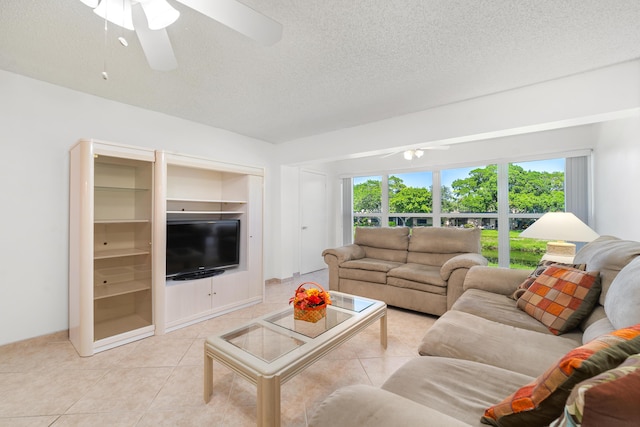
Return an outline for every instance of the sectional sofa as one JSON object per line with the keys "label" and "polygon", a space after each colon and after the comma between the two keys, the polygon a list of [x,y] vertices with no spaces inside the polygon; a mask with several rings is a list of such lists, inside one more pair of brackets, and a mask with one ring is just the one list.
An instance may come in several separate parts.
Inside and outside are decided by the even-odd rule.
{"label": "sectional sofa", "polygon": [[[310,420],[310,426],[450,426],[574,426],[633,426],[640,425],[640,271],[640,243],[604,236],[583,247],[576,256],[573,265],[543,265],[534,273],[502,268],[480,266],[471,268],[466,276],[463,295],[428,330],[418,350],[420,355],[397,370],[380,388],[364,385],[349,386],[336,391],[320,405]],[[552,310],[553,304],[566,306],[561,312]],[[572,296],[571,301],[561,301],[565,291]]]}
{"label": "sectional sofa", "polygon": [[379,228],[357,227],[353,244],[325,250],[322,255],[329,269],[329,289],[385,301],[389,305],[436,315],[443,315],[462,293],[464,278],[471,267],[478,265],[487,265],[487,261],[480,253],[480,228],[465,228],[409,227]]}

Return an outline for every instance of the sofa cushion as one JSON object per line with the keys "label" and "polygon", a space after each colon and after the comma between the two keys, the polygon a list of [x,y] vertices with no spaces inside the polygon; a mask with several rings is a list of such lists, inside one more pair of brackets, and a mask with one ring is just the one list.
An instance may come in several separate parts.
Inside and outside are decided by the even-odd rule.
{"label": "sofa cushion", "polygon": [[[489,365],[469,361],[435,357],[418,357],[404,364],[382,385],[383,389],[444,413],[468,424],[478,426],[485,408],[493,402],[502,398],[507,390],[514,391],[523,385],[531,381],[532,377]],[[422,425],[449,425],[447,424],[438,424],[429,419],[424,419]],[[399,422],[390,425],[404,425]]]}
{"label": "sofa cushion", "polygon": [[542,260],[537,266],[525,280],[521,283],[511,297],[516,300],[529,288],[548,266],[555,265],[567,266],[581,270],[586,270],[586,264],[570,264],[558,263],[554,261],[548,260]]}
{"label": "sofa cushion", "polygon": [[562,414],[564,405],[573,387],[580,382],[584,380],[616,367],[633,354],[640,352],[640,324],[632,327],[618,330],[612,333],[599,337],[588,343],[569,352],[549,368],[535,380],[519,389],[500,402],[488,408],[482,418],[483,422],[500,427],[515,427],[548,425]]}
{"label": "sofa cushion", "polygon": [[640,242],[623,240],[612,236],[602,236],[597,239],[589,243],[579,250],[574,259],[573,263],[586,263],[588,269],[594,271],[600,271],[602,291],[599,302],[604,305],[606,297],[609,287],[619,272],[634,259],[640,255]]}
{"label": "sofa cushion", "polygon": [[368,258],[362,258],[362,259],[347,261],[342,264],[338,272],[338,277],[343,278],[385,284],[387,279],[387,272],[394,268],[401,266],[401,263]]}
{"label": "sofa cushion", "polygon": [[604,308],[607,315],[614,327],[621,328],[638,323],[640,323],[640,279],[640,257],[636,258],[620,271],[611,284],[604,304]]}
{"label": "sofa cushion", "polygon": [[581,425],[628,427],[636,427],[640,418],[640,368],[640,353],[629,357],[619,366],[582,382],[574,387],[565,405],[564,412],[560,419],[553,423],[552,427],[567,427]]}
{"label": "sofa cushion", "polygon": [[450,309],[467,313],[509,326],[530,330],[550,335],[551,333],[546,326],[523,311],[518,309],[515,301],[508,296],[478,289],[469,289],[463,293],[453,305]]}
{"label": "sofa cushion", "polygon": [[447,282],[441,278],[440,271],[440,267],[420,264],[408,263],[392,269],[388,272],[388,276],[403,279],[409,281],[428,284],[443,287],[447,287]]}
{"label": "sofa cushion", "polygon": [[365,253],[365,257],[370,258],[403,263],[407,261],[407,251],[409,243],[409,227],[357,227],[355,232],[354,243],[362,247]]}
{"label": "sofa cushion", "polygon": [[473,253],[480,253],[481,249],[480,242],[480,236],[481,230],[478,228],[470,228],[466,229],[460,228],[430,227],[413,227],[409,247],[409,252],[422,252],[446,254]]}
{"label": "sofa cushion", "polygon": [[556,336],[548,332],[542,333],[518,328],[454,310],[450,310],[442,315],[427,331],[419,347],[419,354],[469,360],[491,365],[532,376],[536,376],[543,372],[551,364],[575,347],[581,345],[581,333],[573,332],[560,336]]}
{"label": "sofa cushion", "polygon": [[597,301],[600,291],[599,272],[585,272],[574,268],[557,265],[553,265],[546,268],[534,282],[517,301],[517,306],[524,311],[547,326],[551,332],[557,335],[564,333],[574,328],[590,313]]}

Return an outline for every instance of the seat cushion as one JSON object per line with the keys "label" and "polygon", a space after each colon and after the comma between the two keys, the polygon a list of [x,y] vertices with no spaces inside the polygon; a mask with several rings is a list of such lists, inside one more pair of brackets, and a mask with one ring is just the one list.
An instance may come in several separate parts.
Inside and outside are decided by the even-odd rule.
{"label": "seat cushion", "polygon": [[498,322],[494,322],[474,315],[454,310],[450,310],[442,315],[427,331],[419,347],[419,354],[424,355],[447,357],[476,361],[533,376],[539,375],[553,363],[572,349],[581,345],[581,333],[574,332],[558,336],[548,333],[542,333],[518,328]]}
{"label": "seat cushion", "polygon": [[408,263],[392,269],[388,271],[388,276],[406,280],[412,282],[422,283],[436,286],[445,287],[447,286],[447,282],[443,280],[440,274],[440,267],[435,266],[411,263]]}
{"label": "seat cushion", "polygon": [[341,278],[377,283],[386,284],[387,276],[387,272],[402,265],[401,263],[369,258],[363,258],[356,260],[352,260],[344,262],[339,266],[338,275]]}
{"label": "seat cushion", "polygon": [[453,305],[451,309],[475,315],[492,321],[519,328],[540,332],[546,334],[551,334],[547,327],[543,324],[517,308],[516,302],[508,296],[478,289],[469,289],[463,293],[460,297]]}
{"label": "seat cushion", "polygon": [[[534,378],[489,365],[469,361],[435,357],[419,357],[406,363],[401,367],[382,385],[382,389],[399,395],[423,405],[440,411],[454,418],[465,422],[473,426],[481,426],[480,419],[487,406],[503,398],[508,389],[511,393]],[[431,425],[427,419],[424,425]]]}

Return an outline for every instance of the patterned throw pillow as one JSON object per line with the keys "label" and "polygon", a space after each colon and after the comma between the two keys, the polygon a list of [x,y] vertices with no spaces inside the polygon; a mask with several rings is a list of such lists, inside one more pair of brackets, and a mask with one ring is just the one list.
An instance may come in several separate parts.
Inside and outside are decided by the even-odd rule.
{"label": "patterned throw pillow", "polygon": [[517,307],[545,325],[552,333],[559,335],[576,327],[582,319],[591,312],[597,301],[601,290],[599,272],[587,272],[573,268],[553,265],[546,268],[517,301]]}
{"label": "patterned throw pillow", "polygon": [[640,324],[631,327],[617,330],[609,334],[603,335],[582,346],[570,351],[544,373],[532,382],[524,386],[506,398],[501,402],[488,408],[481,419],[483,423],[501,427],[519,427],[548,425],[562,414],[565,403],[574,386],[580,382],[614,368],[618,366],[631,355],[640,353]]}
{"label": "patterned throw pillow", "polygon": [[627,427],[636,427],[640,421],[640,371],[640,353],[632,356],[616,368],[605,372],[582,382],[574,387],[566,403],[563,416],[553,423],[551,427],[571,427],[583,425]]}
{"label": "patterned throw pillow", "polygon": [[570,267],[584,271],[586,270],[586,264],[570,264],[560,263],[548,260],[544,260],[539,263],[535,269],[518,287],[515,291],[511,296],[512,299],[517,300],[521,297],[524,292],[528,289],[546,268],[552,265],[556,265]]}

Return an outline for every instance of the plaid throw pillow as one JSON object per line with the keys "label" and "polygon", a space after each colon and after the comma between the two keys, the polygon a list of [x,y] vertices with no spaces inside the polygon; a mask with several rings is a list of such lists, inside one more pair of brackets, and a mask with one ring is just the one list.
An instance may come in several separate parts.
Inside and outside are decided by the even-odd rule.
{"label": "plaid throw pillow", "polygon": [[640,399],[640,353],[631,356],[618,367],[583,381],[574,387],[566,403],[563,415],[550,426],[553,427],[569,427],[583,425],[627,427],[637,427],[640,419],[640,407],[638,403]]}
{"label": "plaid throw pillow", "polygon": [[526,385],[506,398],[501,402],[488,408],[481,419],[483,423],[501,427],[510,427],[545,426],[562,415],[566,400],[575,385],[585,380],[617,367],[631,355],[640,353],[640,324],[631,327],[618,330],[601,336],[584,345],[570,351],[544,373],[532,382]]}
{"label": "plaid throw pillow", "polygon": [[518,287],[515,291],[511,296],[512,299],[517,300],[521,297],[524,293],[535,281],[546,268],[553,265],[565,266],[574,268],[579,270],[586,271],[586,264],[571,264],[559,263],[549,260],[545,260],[540,262],[534,270]]}
{"label": "plaid throw pillow", "polygon": [[518,300],[517,307],[545,325],[554,334],[559,335],[576,327],[583,318],[590,313],[598,299],[601,289],[599,277],[599,272],[587,272],[573,268],[553,265],[544,270]]}

